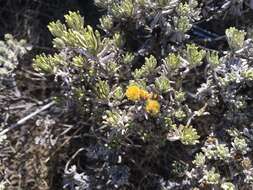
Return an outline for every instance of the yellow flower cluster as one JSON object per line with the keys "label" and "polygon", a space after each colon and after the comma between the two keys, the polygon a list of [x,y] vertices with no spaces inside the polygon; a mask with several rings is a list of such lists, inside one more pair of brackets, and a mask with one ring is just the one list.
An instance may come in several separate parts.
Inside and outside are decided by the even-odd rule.
{"label": "yellow flower cluster", "polygon": [[157,100],[153,100],[149,99],[148,101],[147,99],[146,106],[146,110],[149,114],[153,115],[157,115],[160,111],[160,105],[158,101]]}
{"label": "yellow flower cluster", "polygon": [[128,99],[132,101],[147,100],[145,109],[149,114],[154,115],[158,114],[160,111],[160,105],[158,101],[157,100],[153,100],[150,98],[154,98],[157,96],[152,93],[147,92],[147,91],[142,89],[136,85],[132,85],[128,87],[125,94]]}
{"label": "yellow flower cluster", "polygon": [[132,85],[128,87],[125,94],[126,94],[127,98],[132,101],[137,101],[142,100],[140,99],[146,100],[150,98],[151,98],[152,94],[148,93],[147,91],[142,89],[135,85]]}
{"label": "yellow flower cluster", "polygon": [[134,85],[130,86],[129,86],[126,91],[126,93],[125,93],[128,99],[132,101],[136,101],[140,100],[140,88],[138,86]]}

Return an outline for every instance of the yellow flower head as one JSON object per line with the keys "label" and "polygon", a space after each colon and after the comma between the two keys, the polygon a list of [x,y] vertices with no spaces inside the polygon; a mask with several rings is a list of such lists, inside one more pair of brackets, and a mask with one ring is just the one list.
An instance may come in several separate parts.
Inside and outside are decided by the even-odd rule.
{"label": "yellow flower head", "polygon": [[158,101],[157,100],[153,100],[149,99],[148,101],[147,99],[146,106],[146,111],[152,115],[157,115],[160,111],[160,105]]}
{"label": "yellow flower head", "polygon": [[141,96],[141,90],[138,86],[134,85],[132,85],[128,87],[125,94],[126,94],[127,98],[132,101],[136,101],[140,100]]}

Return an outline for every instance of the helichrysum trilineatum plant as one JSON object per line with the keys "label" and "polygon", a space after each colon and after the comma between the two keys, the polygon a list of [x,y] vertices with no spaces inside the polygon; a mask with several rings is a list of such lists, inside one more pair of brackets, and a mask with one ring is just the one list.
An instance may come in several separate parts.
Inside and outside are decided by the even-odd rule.
{"label": "helichrysum trilineatum plant", "polygon": [[11,34],[5,34],[4,39],[4,41],[0,41],[0,89],[1,91],[3,87],[4,89],[4,84],[8,84],[9,85],[14,82],[15,74],[15,70],[18,66],[19,62],[19,58],[20,58],[26,54],[30,49],[31,51],[31,45],[28,44],[25,39],[18,40],[14,38]]}
{"label": "helichrysum trilineatum plant", "polygon": [[[232,190],[241,187],[250,188],[253,184],[252,150],[253,136],[252,122],[253,110],[252,98],[253,90],[253,44],[252,39],[248,39],[245,31],[232,27],[224,31],[229,48],[225,51],[217,51],[206,48],[192,41],[188,32],[196,22],[201,19],[201,7],[196,0],[189,1],[169,0],[125,0],[119,1],[109,0],[105,1],[95,0],[97,5],[107,11],[107,14],[101,17],[98,30],[86,24],[84,18],[77,12],[69,12],[65,17],[65,22],[57,21],[51,22],[48,27],[54,38],[53,43],[57,53],[51,55],[41,54],[34,57],[34,69],[47,77],[53,75],[61,89],[60,100],[79,111],[80,118],[90,125],[90,134],[97,136],[97,141],[105,145],[105,156],[110,151],[116,151],[119,160],[116,165],[106,159],[103,166],[106,171],[109,182],[102,183],[104,172],[96,172],[96,180],[89,176],[90,186],[102,185],[104,189],[109,188],[140,187],[144,189],[156,184],[158,189],[197,189],[208,188]],[[133,177],[139,173],[138,181]],[[157,170],[153,167],[162,168]]]}

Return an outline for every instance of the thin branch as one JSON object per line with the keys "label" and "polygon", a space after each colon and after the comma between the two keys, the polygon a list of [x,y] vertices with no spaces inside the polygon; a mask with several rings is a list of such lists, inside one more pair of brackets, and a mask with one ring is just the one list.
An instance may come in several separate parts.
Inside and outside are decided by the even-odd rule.
{"label": "thin branch", "polygon": [[65,167],[65,171],[64,169],[65,173],[69,174],[67,173],[71,173],[68,171],[69,166],[71,162],[72,161],[73,161],[78,154],[84,150],[86,150],[84,148],[80,148],[80,149],[76,151],[74,155],[72,155],[72,156],[68,161]]}
{"label": "thin branch", "polygon": [[47,109],[48,109],[55,104],[55,101],[51,101],[51,102],[45,105],[39,109],[32,113],[21,119],[15,124],[11,125],[10,127],[5,129],[0,132],[0,136],[4,135],[10,131],[22,125],[27,121],[38,114]]}

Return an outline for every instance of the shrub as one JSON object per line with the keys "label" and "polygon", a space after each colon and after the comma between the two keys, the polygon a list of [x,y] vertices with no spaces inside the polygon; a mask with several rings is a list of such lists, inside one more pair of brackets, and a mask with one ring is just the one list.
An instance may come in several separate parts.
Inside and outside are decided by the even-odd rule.
{"label": "shrub", "polygon": [[[96,138],[96,143],[87,147],[86,156],[91,160],[96,160],[101,170],[86,171],[80,174],[76,169],[76,165],[71,167],[68,172],[73,172],[78,177],[70,179],[64,188],[73,187],[84,189],[93,189],[99,186],[103,189],[111,188],[172,189],[195,189],[204,187],[230,189],[235,189],[235,186],[249,188],[252,184],[251,148],[252,140],[252,69],[253,45],[251,39],[245,39],[245,32],[232,27],[227,29],[225,33],[230,47],[227,51],[220,51],[212,50],[197,43],[190,38],[188,33],[201,17],[201,9],[196,0],[187,2],[166,0],[160,1],[130,0],[120,1],[97,1],[96,4],[108,10],[108,14],[101,18],[101,24],[98,31],[85,23],[79,12],[69,12],[65,17],[65,24],[59,21],[51,22],[48,27],[54,37],[53,44],[58,52],[53,55],[37,55],[34,61],[34,69],[46,76],[54,76],[61,89],[61,94],[58,98],[66,105],[77,110],[81,120],[90,126],[88,134]],[[244,162],[249,162],[245,168]]]}

